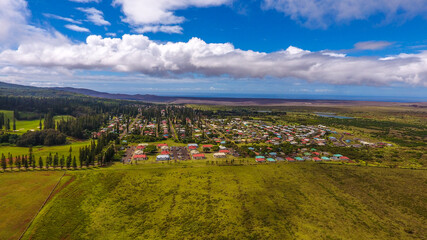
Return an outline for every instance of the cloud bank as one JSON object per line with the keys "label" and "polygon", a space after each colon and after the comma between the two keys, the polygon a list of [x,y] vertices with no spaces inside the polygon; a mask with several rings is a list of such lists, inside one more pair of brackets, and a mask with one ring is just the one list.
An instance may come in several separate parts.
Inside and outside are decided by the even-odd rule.
{"label": "cloud bank", "polygon": [[271,53],[239,50],[229,43],[209,44],[198,38],[193,38],[187,42],[165,43],[158,43],[142,35],[125,35],[121,38],[104,38],[100,36],[92,35],[87,38],[86,43],[77,44],[69,43],[53,46],[47,43],[21,44],[17,50],[7,50],[0,53],[0,61],[7,65],[12,65],[51,68],[64,68],[70,70],[82,69],[89,70],[104,70],[140,73],[153,76],[179,76],[191,74],[199,74],[207,76],[228,76],[234,78],[263,78],[267,77],[304,79],[308,81],[332,84],[372,85],[377,86],[398,83],[412,85],[427,86],[427,51],[416,54],[403,54],[380,59],[368,57],[351,57],[303,50],[292,46],[285,50]]}

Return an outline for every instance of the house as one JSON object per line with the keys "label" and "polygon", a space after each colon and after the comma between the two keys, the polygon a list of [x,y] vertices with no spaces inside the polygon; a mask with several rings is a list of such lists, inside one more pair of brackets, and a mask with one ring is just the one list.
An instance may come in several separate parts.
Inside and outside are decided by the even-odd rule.
{"label": "house", "polygon": [[168,144],[164,143],[161,143],[157,145],[157,148],[160,148],[166,146],[167,148]]}
{"label": "house", "polygon": [[330,158],[324,156],[320,158],[323,160],[326,161],[330,161]]}
{"label": "house", "polygon": [[265,162],[265,157],[263,156],[256,156],[255,159],[257,162]]}
{"label": "house", "polygon": [[170,156],[171,155],[159,155],[156,157],[156,161],[167,161],[171,159]]}
{"label": "house", "polygon": [[225,158],[228,156],[224,153],[215,153],[212,155],[216,158]]}
{"label": "house", "polygon": [[295,162],[295,159],[294,159],[290,157],[286,157],[286,160],[289,162]]}
{"label": "house", "polygon": [[277,157],[276,160],[279,161],[284,161],[285,159],[281,157]]}
{"label": "house", "polygon": [[206,144],[208,145],[202,145],[202,148],[205,149],[209,150],[214,146],[210,144]]}
{"label": "house", "polygon": [[317,157],[313,157],[312,160],[315,161],[321,161],[321,158]]}
{"label": "house", "polygon": [[221,149],[223,150],[219,150],[219,153],[223,153],[228,154],[230,153],[230,151],[226,149]]}
{"label": "house", "polygon": [[205,159],[205,155],[202,153],[197,153],[199,154],[195,154],[191,155],[193,156],[193,159]]}
{"label": "house", "polygon": [[300,157],[295,157],[295,160],[300,161],[304,161],[304,159]]}
{"label": "house", "polygon": [[276,162],[276,160],[272,158],[267,158],[267,161],[270,162]]}
{"label": "house", "polygon": [[341,160],[346,160],[346,161],[350,160],[348,157],[342,156],[338,158]]}
{"label": "house", "polygon": [[134,155],[132,158],[133,160],[138,161],[142,160],[146,160],[149,158],[144,154],[137,154],[139,155]]}

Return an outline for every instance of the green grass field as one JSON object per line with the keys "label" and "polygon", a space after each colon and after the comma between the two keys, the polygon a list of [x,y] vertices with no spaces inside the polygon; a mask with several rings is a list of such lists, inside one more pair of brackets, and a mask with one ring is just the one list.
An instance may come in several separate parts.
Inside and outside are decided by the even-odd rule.
{"label": "green grass field", "polygon": [[[61,156],[63,155],[68,156],[70,147],[72,147],[72,155],[76,157],[78,162],[79,152],[79,148],[90,144],[90,140],[80,141],[72,140],[70,144],[63,145],[57,146],[39,146],[33,147],[33,153],[37,162],[41,156],[44,162],[45,161],[50,152],[53,155],[57,153]],[[2,146],[0,146],[0,155],[5,153],[6,157],[10,152],[15,158],[18,155],[26,155],[30,152],[28,147]]]}
{"label": "green grass field", "polygon": [[[25,133],[28,131],[34,131],[39,130],[39,125],[40,121],[41,120],[38,119],[34,120],[17,120],[16,123],[16,129],[14,132],[13,130],[9,131],[12,133],[19,134],[20,135]],[[13,120],[13,111],[4,110],[0,110],[0,113],[5,113],[5,116],[10,119],[11,130],[13,125],[12,118]],[[62,119],[74,118],[72,116],[66,115],[59,115],[54,117],[54,119],[56,122],[61,120]],[[42,122],[43,124],[43,119]]]}
{"label": "green grass field", "polygon": [[24,230],[29,222],[35,215],[63,173],[58,171],[48,171],[44,172],[25,172],[9,174],[0,174],[0,225],[0,239],[17,239]]}
{"label": "green grass field", "polygon": [[[425,222],[427,215],[426,171],[401,169],[391,169],[308,163],[231,166],[212,166],[196,164],[161,164],[121,165],[95,170],[68,172],[72,180],[64,184],[63,188],[43,209],[25,235],[23,239],[293,239],[421,239],[427,235]],[[2,174],[0,178],[0,182],[9,174]],[[21,182],[32,181],[30,178]]]}

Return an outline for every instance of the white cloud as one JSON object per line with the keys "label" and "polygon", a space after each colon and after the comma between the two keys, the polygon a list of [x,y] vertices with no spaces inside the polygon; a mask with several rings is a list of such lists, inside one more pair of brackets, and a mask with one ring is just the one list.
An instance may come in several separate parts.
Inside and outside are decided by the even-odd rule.
{"label": "white cloud", "polygon": [[67,24],[66,26],[65,24],[65,27],[73,31],[80,32],[90,32],[90,30],[86,28],[71,24]]}
{"label": "white cloud", "polygon": [[0,50],[11,47],[17,47],[21,43],[39,41],[48,42],[52,44],[57,44],[68,40],[63,35],[52,29],[44,29],[28,24],[27,19],[30,15],[30,13],[27,8],[27,2],[23,0],[0,0]]}
{"label": "white cloud", "polygon": [[153,26],[148,25],[146,26],[145,26],[135,29],[136,32],[141,33],[151,32],[155,33],[157,32],[174,33],[182,33],[182,27],[178,25],[172,25],[168,26],[162,25],[151,25]]}
{"label": "white cloud", "polygon": [[387,47],[393,44],[393,43],[385,41],[367,41],[363,42],[359,42],[354,45],[355,49],[360,50],[379,50]]}
{"label": "white cloud", "polygon": [[110,32],[108,33],[107,33],[104,35],[111,37],[115,37],[118,35],[116,33]]}
{"label": "white cloud", "polygon": [[401,83],[411,85],[427,86],[427,51],[416,54],[402,54],[386,60],[369,57],[339,57],[326,55],[322,52],[311,52],[292,47],[282,51],[270,53],[240,50],[235,48],[230,43],[216,44],[209,44],[195,37],[187,42],[167,43],[163,44],[153,41],[142,35],[125,35],[121,38],[105,38],[92,35],[87,38],[86,43],[77,44],[69,43],[59,46],[55,46],[45,43],[22,44],[17,50],[8,50],[0,53],[0,61],[9,66],[59,67],[71,70],[77,69],[100,70],[123,72],[135,72],[153,76],[184,76],[188,74],[199,74],[207,76],[222,76],[227,75],[233,78],[262,78],[266,77],[303,79],[312,82],[320,82],[332,84],[376,85],[387,85],[395,83]]}
{"label": "white cloud", "polygon": [[94,8],[79,8],[81,7],[77,8],[77,9],[85,13],[87,17],[88,21],[92,22],[93,23],[98,26],[112,25],[107,21],[105,20],[103,16],[103,12],[100,11]]}
{"label": "white cloud", "polygon": [[413,18],[417,16],[427,17],[427,0],[296,0],[263,0],[263,7],[266,9],[275,9],[286,14],[292,19],[297,21],[309,27],[316,28],[324,28],[336,23],[346,23],[355,20],[365,20],[376,14],[381,14],[385,16],[384,22],[398,21],[402,21]]}
{"label": "white cloud", "polygon": [[73,20],[75,19],[60,16],[53,14],[47,13],[42,14],[46,17],[51,18],[52,18],[65,21],[76,24],[82,24],[82,22],[78,20]]}
{"label": "white cloud", "polygon": [[[191,7],[205,7],[218,6],[232,2],[234,0],[113,0],[113,6],[121,6],[122,11],[125,15],[124,21],[130,24],[136,28],[143,29],[147,31],[150,29],[159,32],[159,31],[173,33],[179,33],[182,31],[177,31],[177,25],[185,21],[184,17],[175,15],[173,11],[185,9]],[[162,31],[162,27],[166,27],[166,31]],[[169,30],[174,29],[174,32]]]}
{"label": "white cloud", "polygon": [[94,2],[98,3],[102,1],[103,0],[69,0],[69,1],[81,3],[87,3]]}

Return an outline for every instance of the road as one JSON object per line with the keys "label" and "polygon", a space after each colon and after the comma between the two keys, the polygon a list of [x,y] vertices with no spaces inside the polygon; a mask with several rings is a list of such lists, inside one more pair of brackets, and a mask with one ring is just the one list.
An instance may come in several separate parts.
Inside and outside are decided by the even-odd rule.
{"label": "road", "polygon": [[[129,126],[129,129],[131,129],[135,124],[138,120],[140,115],[137,115],[134,119]],[[121,139],[127,134],[127,130],[126,127],[121,135],[120,133],[120,139]]]}

